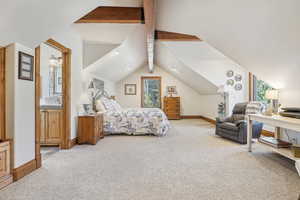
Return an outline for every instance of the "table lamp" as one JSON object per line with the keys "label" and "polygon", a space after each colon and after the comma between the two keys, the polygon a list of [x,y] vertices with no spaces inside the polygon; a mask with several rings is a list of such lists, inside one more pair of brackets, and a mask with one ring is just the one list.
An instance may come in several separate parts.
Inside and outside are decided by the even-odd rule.
{"label": "table lamp", "polygon": [[267,90],[265,95],[266,99],[271,100],[271,101],[270,105],[271,103],[272,112],[275,114],[279,113],[278,112],[278,106],[279,108],[278,104],[279,106],[278,102],[279,96],[279,91],[275,89],[270,89],[272,90]]}

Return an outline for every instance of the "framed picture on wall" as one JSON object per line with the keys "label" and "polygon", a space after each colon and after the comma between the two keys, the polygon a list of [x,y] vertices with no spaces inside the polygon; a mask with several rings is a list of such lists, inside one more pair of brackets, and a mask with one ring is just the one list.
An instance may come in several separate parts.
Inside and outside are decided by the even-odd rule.
{"label": "framed picture on wall", "polygon": [[136,84],[125,84],[125,95],[136,95]]}
{"label": "framed picture on wall", "polygon": [[18,72],[18,78],[22,80],[34,81],[33,80],[34,62],[34,57],[28,54],[21,52],[19,52]]}

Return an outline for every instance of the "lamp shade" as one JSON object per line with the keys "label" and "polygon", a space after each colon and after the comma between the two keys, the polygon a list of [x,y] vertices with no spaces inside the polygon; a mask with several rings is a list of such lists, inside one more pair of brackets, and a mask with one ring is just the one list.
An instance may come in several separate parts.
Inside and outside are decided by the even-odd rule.
{"label": "lamp shade", "polygon": [[83,104],[90,104],[91,102],[87,93],[83,93],[80,98],[80,103]]}
{"label": "lamp shade", "polygon": [[267,90],[265,95],[266,99],[274,100],[278,100],[279,98],[279,91],[277,90],[273,89],[271,90]]}

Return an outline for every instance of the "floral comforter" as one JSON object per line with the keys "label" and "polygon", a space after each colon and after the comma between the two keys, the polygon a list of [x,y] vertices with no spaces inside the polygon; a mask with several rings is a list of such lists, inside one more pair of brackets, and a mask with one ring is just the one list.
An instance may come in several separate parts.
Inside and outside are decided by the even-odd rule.
{"label": "floral comforter", "polygon": [[115,111],[109,111],[105,112],[104,117],[104,130],[105,134],[118,134],[139,135],[148,135],[165,136],[170,127],[170,124],[165,114],[161,109],[155,108],[129,108],[127,109],[123,109]]}

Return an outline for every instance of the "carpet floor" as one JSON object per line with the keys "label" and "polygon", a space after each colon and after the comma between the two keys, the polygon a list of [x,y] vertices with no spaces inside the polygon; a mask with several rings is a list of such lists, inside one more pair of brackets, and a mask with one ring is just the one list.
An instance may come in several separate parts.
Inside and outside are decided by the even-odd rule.
{"label": "carpet floor", "polygon": [[254,153],[248,153],[246,145],[240,145],[214,135],[214,128],[206,122],[198,120],[171,121],[173,126],[166,137],[132,136],[107,136],[95,146],[85,145],[77,145],[72,150],[59,151],[43,161],[43,167],[0,191],[0,200],[124,200],[240,200],[297,200],[300,192],[300,178],[295,170],[293,162],[269,151],[259,144],[254,144]]}

